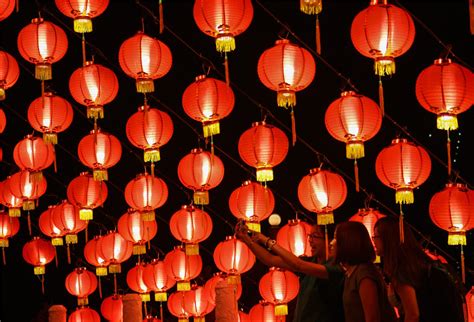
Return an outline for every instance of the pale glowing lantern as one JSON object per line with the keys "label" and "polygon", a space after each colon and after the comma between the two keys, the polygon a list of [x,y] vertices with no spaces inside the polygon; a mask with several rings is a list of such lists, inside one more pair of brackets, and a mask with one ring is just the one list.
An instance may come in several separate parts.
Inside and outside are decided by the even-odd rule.
{"label": "pale glowing lantern", "polygon": [[78,306],[84,306],[89,304],[88,297],[90,295],[96,290],[98,284],[96,276],[84,267],[78,267],[66,276],[65,285],[68,292],[73,295],[78,297]]}
{"label": "pale glowing lantern", "polygon": [[189,314],[193,316],[195,322],[205,322],[205,315],[209,313],[214,309],[215,305],[209,299],[209,294],[205,288],[201,286],[193,285],[190,291],[185,292],[184,299],[184,308]]}
{"label": "pale glowing lantern", "polygon": [[288,223],[279,229],[276,239],[278,244],[279,245],[292,253],[296,256],[305,256],[309,257],[312,256],[311,246],[309,242],[307,237],[311,232],[312,226],[306,222],[302,221],[298,219],[290,219]]}
{"label": "pale glowing lantern", "polygon": [[139,262],[132,268],[127,272],[126,281],[129,288],[136,292],[140,295],[142,302],[150,302],[150,293],[152,289],[148,287],[144,280],[146,264],[142,262]]}
{"label": "pale glowing lantern", "polygon": [[226,236],[225,240],[218,243],[214,250],[213,258],[216,265],[219,270],[228,274],[228,282],[231,284],[240,284],[240,275],[250,270],[255,263],[256,259],[254,254],[250,250],[248,246],[233,236]]}
{"label": "pale glowing lantern", "polygon": [[275,305],[275,315],[278,316],[287,315],[288,313],[287,303],[294,299],[297,295],[299,291],[299,281],[297,276],[293,273],[289,271],[280,269],[272,266],[267,273],[262,276],[259,283],[259,292],[263,299]]}
{"label": "pale glowing lantern", "polygon": [[107,267],[109,263],[105,258],[100,251],[98,247],[98,243],[101,237],[102,236],[95,236],[94,238],[88,241],[84,247],[84,257],[89,264],[96,267],[96,275],[100,277],[101,276],[107,276]]}
{"label": "pale glowing lantern", "polygon": [[118,232],[127,240],[133,243],[133,254],[135,255],[146,254],[146,248],[145,244],[155,237],[157,232],[158,228],[157,224],[155,220],[147,221],[144,220],[141,213],[133,209],[129,209],[127,213],[123,214],[119,219],[117,226],[118,226]]}
{"label": "pale glowing lantern", "polygon": [[177,291],[188,291],[191,289],[190,280],[196,278],[200,273],[202,269],[202,260],[200,255],[187,255],[185,252],[184,247],[180,246],[175,246],[171,252],[167,253],[164,259],[165,267],[168,274],[177,281]]}
{"label": "pale glowing lantern", "polygon": [[176,281],[173,277],[169,275],[166,269],[165,264],[163,260],[153,259],[145,268],[144,277],[144,281],[147,287],[154,291],[155,297],[155,301],[162,302],[167,301],[167,291],[175,285]]}
{"label": "pale glowing lantern", "polygon": [[67,197],[69,202],[80,208],[79,215],[81,220],[93,220],[93,210],[103,204],[107,198],[108,194],[108,188],[104,181],[97,181],[93,179],[93,175],[87,172],[82,172],[79,176],[75,178],[68,184],[67,191]]}
{"label": "pale glowing lantern", "polygon": [[172,293],[169,297],[167,304],[168,309],[171,314],[177,318],[178,318],[178,322],[187,322],[189,317],[190,317],[189,313],[185,310],[184,305],[184,297],[186,293],[185,291],[179,291]]}

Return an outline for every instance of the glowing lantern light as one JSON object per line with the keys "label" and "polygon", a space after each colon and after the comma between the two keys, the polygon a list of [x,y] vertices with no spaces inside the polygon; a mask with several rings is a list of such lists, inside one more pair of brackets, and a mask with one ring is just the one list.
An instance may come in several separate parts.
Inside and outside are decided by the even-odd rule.
{"label": "glowing lantern light", "polygon": [[302,221],[298,219],[290,219],[288,223],[279,229],[276,239],[278,244],[285,249],[292,253],[296,256],[305,256],[309,257],[312,256],[311,247],[307,237],[311,232],[312,226],[306,222]]}
{"label": "glowing lantern light", "polygon": [[272,191],[267,187],[259,183],[250,181],[245,181],[241,186],[232,192],[229,198],[229,207],[233,215],[239,219],[242,219],[246,221],[246,225],[252,230],[256,231],[260,231],[260,222],[270,216],[274,210],[275,202]]}
{"label": "glowing lantern light", "polygon": [[80,161],[86,166],[93,169],[93,178],[97,181],[108,180],[108,174],[107,169],[117,164],[121,157],[122,153],[122,148],[119,140],[114,136],[99,129],[95,129],[90,132],[90,134],[81,139],[78,146],[78,153]]}
{"label": "glowing lantern light", "polygon": [[33,176],[28,170],[24,170],[16,173],[10,177],[8,185],[12,194],[17,198],[23,199],[23,210],[31,210],[35,209],[35,201],[45,193],[47,188],[47,182],[45,178],[41,177],[40,179],[36,178],[38,180],[33,180]]}
{"label": "glowing lantern light", "polygon": [[54,24],[41,18],[36,18],[31,20],[30,24],[26,26],[19,32],[17,41],[18,49],[22,57],[27,61],[35,64],[35,78],[43,81],[52,79],[52,69],[51,65],[64,57],[68,47],[68,40],[66,34],[61,28]]}
{"label": "glowing lantern light", "polygon": [[102,236],[95,236],[94,238],[88,241],[84,247],[84,257],[89,264],[96,267],[96,275],[100,277],[101,276],[107,276],[107,267],[109,263],[103,256],[100,251],[98,243],[101,237]]}
{"label": "glowing lantern light", "polygon": [[1,108],[0,111],[0,133],[4,133],[3,132],[5,129],[7,121],[6,116],[3,110]]}
{"label": "glowing lantern light", "polygon": [[383,184],[391,188],[396,190],[395,197],[396,203],[403,204],[410,204],[414,202],[414,197],[413,190],[426,181],[429,176],[431,169],[431,161],[427,152],[421,147],[409,142],[405,139],[394,139],[390,146],[386,147],[380,151],[376,159],[376,175]]}
{"label": "glowing lantern light", "polygon": [[208,213],[191,205],[185,205],[171,216],[169,224],[172,235],[177,239],[185,243],[185,251],[187,255],[192,255],[199,254],[199,243],[205,240],[210,236],[213,227],[212,220]]}
{"label": "glowing lantern light", "polygon": [[109,262],[109,273],[113,273],[115,274],[121,272],[121,263],[129,259],[132,254],[133,244],[122,237],[119,233],[114,231],[110,231],[107,235],[101,237],[97,242],[97,246],[98,253],[105,261]]}
{"label": "glowing lantern light", "polygon": [[13,153],[14,161],[21,170],[28,170],[32,176],[32,180],[40,180],[42,177],[42,171],[48,167],[53,163],[55,157],[52,145],[46,143],[42,138],[28,135],[25,138],[16,144]]}
{"label": "glowing lantern light", "polygon": [[195,204],[200,205],[205,205],[209,204],[209,195],[208,191],[220,184],[224,176],[224,166],[220,158],[202,149],[198,148],[190,151],[192,152],[181,159],[178,165],[178,177],[182,184],[188,188],[194,191],[193,199]]}
{"label": "glowing lantern light", "polygon": [[42,287],[42,291],[44,294],[44,282],[45,266],[53,260],[55,256],[55,252],[54,248],[51,243],[39,237],[34,237],[31,241],[26,242],[23,246],[22,253],[23,259],[28,263],[34,266],[34,274],[39,276],[41,281]]}
{"label": "glowing lantern light", "polygon": [[8,212],[10,217],[21,217],[21,211],[23,200],[22,198],[18,198],[13,195],[9,186],[10,176],[8,176],[4,181],[0,182],[0,202],[3,206],[8,207]]}
{"label": "glowing lantern light", "polygon": [[142,214],[140,212],[133,209],[129,209],[129,211],[120,217],[117,225],[118,227],[118,232],[127,240],[133,243],[133,254],[135,255],[146,254],[146,249],[145,244],[155,237],[157,232],[158,227],[155,220],[150,221],[146,221],[142,218]]}
{"label": "glowing lantern light", "polygon": [[[18,64],[16,60],[13,56],[8,53],[4,51],[0,51],[0,102],[6,98],[6,90],[14,85],[17,81],[19,77],[19,73],[20,73]],[[2,20],[1,17],[1,7],[0,10],[0,20]],[[15,1],[9,1],[12,3]]]}
{"label": "glowing lantern light", "polygon": [[468,313],[467,318],[468,316],[468,322],[473,322],[474,320],[474,287],[473,285],[471,289],[466,295],[467,313]]}
{"label": "glowing lantern light", "polygon": [[59,0],[55,0],[56,6],[60,12],[66,16],[74,19],[74,31],[78,33],[88,33],[93,31],[92,19],[102,14],[106,9],[109,3],[109,0],[79,0],[71,1]]}
{"label": "glowing lantern light", "polygon": [[288,313],[287,303],[294,299],[297,295],[299,290],[299,281],[297,276],[293,273],[289,271],[280,269],[272,266],[267,273],[262,276],[259,283],[259,292],[263,299],[275,305],[275,316],[287,315]]}
{"label": "glowing lantern light", "polygon": [[194,317],[194,322],[205,322],[205,315],[209,313],[214,309],[215,305],[209,299],[209,294],[205,288],[201,286],[193,285],[190,291],[185,292],[184,297],[184,308],[190,315]]}
{"label": "glowing lantern light", "polygon": [[250,310],[249,314],[250,318],[250,321],[279,322],[286,322],[286,316],[275,316],[275,307],[272,303],[261,300],[258,304],[254,305]]}
{"label": "glowing lantern light", "polygon": [[160,302],[167,301],[167,290],[171,288],[176,284],[176,280],[167,273],[164,261],[156,259],[153,259],[145,268],[144,277],[144,281],[148,288],[154,291],[155,297],[155,301]]}
{"label": "glowing lantern light", "polygon": [[257,181],[264,182],[273,180],[273,167],[281,163],[285,158],[288,152],[288,140],[284,132],[276,127],[265,122],[255,122],[250,129],[246,130],[239,138],[238,147],[239,154],[243,161],[250,166],[256,168],[256,177]]}
{"label": "glowing lantern light", "polygon": [[100,309],[102,316],[106,319],[110,321],[121,321],[123,318],[123,305],[122,296],[117,294],[114,294],[104,299],[101,304]]}
{"label": "glowing lantern light", "polygon": [[119,50],[119,62],[121,68],[127,76],[131,77],[136,79],[136,84],[137,92],[144,93],[154,92],[154,80],[165,76],[169,71],[172,65],[172,55],[168,46],[161,41],[147,35],[142,32],[138,32],[137,34],[129,38],[122,43]]}
{"label": "glowing lantern light", "polygon": [[87,172],[82,172],[79,176],[73,179],[69,184],[67,188],[67,196],[70,203],[80,208],[79,215],[81,220],[93,220],[93,209],[94,209],[102,205],[105,201],[108,194],[108,190],[104,181],[95,181],[92,175]]}
{"label": "glowing lantern light", "polygon": [[127,272],[126,281],[130,289],[140,294],[142,302],[146,302],[150,301],[150,292],[151,290],[144,281],[145,272],[146,264],[142,263],[138,263]]}
{"label": "glowing lantern light", "polygon": [[[209,301],[214,305],[216,305],[216,291],[215,289],[218,283],[225,281],[227,284],[227,278],[223,272],[217,272],[219,273],[215,273],[205,284],[204,287],[209,294]],[[235,292],[236,300],[238,301],[241,296],[242,292],[242,285],[240,284],[233,284],[235,288]]]}
{"label": "glowing lantern light", "polygon": [[91,61],[87,61],[84,66],[74,71],[69,80],[69,88],[72,96],[78,103],[87,106],[87,117],[96,119],[104,117],[104,111],[103,106],[114,100],[118,92],[118,80],[113,71],[99,64],[96,64]]}
{"label": "glowing lantern light", "polygon": [[62,236],[66,233],[55,225],[53,219],[52,213],[56,206],[57,205],[52,206],[48,206],[48,209],[41,213],[39,217],[39,227],[42,233],[47,236],[51,238],[51,244],[54,246],[63,246],[63,240]]}
{"label": "glowing lantern light", "polygon": [[92,294],[96,290],[97,286],[97,279],[95,275],[89,271],[84,267],[78,267],[66,276],[65,285],[68,292],[73,295],[78,297],[78,305],[83,306],[88,305],[88,296]]}
{"label": "glowing lantern light", "polygon": [[2,254],[3,264],[6,265],[5,250],[6,247],[9,247],[9,239],[18,233],[20,225],[18,218],[13,217],[12,219],[8,214],[4,212],[0,212],[0,247],[2,250]]}
{"label": "glowing lantern light", "polygon": [[164,259],[165,268],[168,274],[177,281],[177,291],[189,291],[191,288],[190,284],[190,280],[195,278],[201,273],[202,267],[202,260],[200,255],[187,255],[185,252],[184,247],[180,246],[175,246],[171,252],[167,253]]}
{"label": "glowing lantern light", "polygon": [[72,122],[73,118],[73,110],[71,104],[65,99],[50,92],[45,92],[43,96],[37,98],[29,105],[28,112],[28,123],[36,130],[43,133],[43,139],[45,143],[57,144],[57,134],[66,130]]}
{"label": "glowing lantern light", "polygon": [[357,213],[351,217],[350,216],[349,221],[356,221],[362,223],[366,228],[368,232],[371,239],[374,234],[374,229],[375,223],[381,218],[386,216],[377,210],[370,208],[362,208],[364,209],[359,209]]}
{"label": "glowing lantern light", "polygon": [[233,236],[227,236],[225,240],[218,243],[214,250],[213,256],[215,264],[219,270],[228,274],[228,282],[231,284],[240,284],[240,275],[251,269],[255,263],[256,259],[254,254],[250,250],[248,246]]}
{"label": "glowing lantern light", "polygon": [[187,293],[183,291],[178,291],[176,292],[171,294],[169,297],[167,304],[168,309],[170,313],[174,316],[178,318],[178,322],[187,322],[189,317],[189,315],[185,309],[184,306],[184,295]]}
{"label": "glowing lantern light", "polygon": [[13,11],[15,7],[15,0],[0,0],[0,21],[4,20],[4,19],[8,18]]}
{"label": "glowing lantern light", "polygon": [[75,310],[75,311],[71,313],[68,319],[68,322],[99,322],[101,321],[99,313],[98,313],[94,310],[88,307],[82,307]]}

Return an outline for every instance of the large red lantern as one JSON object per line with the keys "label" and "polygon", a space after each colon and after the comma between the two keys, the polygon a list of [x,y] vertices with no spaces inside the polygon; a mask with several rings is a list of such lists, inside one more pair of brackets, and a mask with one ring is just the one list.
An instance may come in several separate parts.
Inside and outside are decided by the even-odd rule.
{"label": "large red lantern", "polygon": [[106,319],[110,321],[122,321],[123,317],[123,305],[122,296],[118,294],[114,294],[104,299],[101,304],[100,309],[102,316]]}
{"label": "large red lantern", "polygon": [[185,205],[171,216],[169,224],[170,230],[173,236],[177,239],[185,243],[185,252],[189,255],[199,254],[199,243],[207,239],[211,234],[213,226],[212,220],[208,213],[191,205]]}
{"label": "large red lantern", "polygon": [[32,180],[39,180],[42,176],[42,171],[51,165],[55,158],[54,151],[52,145],[46,143],[42,138],[28,135],[25,138],[16,144],[13,153],[14,161],[21,170],[28,170],[32,176]]}
{"label": "large red lantern", "polygon": [[43,234],[51,238],[51,244],[54,246],[60,246],[64,245],[62,236],[66,233],[58,227],[54,223],[52,214],[54,209],[55,209],[56,205],[50,205],[39,217],[38,222],[40,230]]}
{"label": "large red lantern", "polygon": [[97,242],[97,246],[99,256],[109,263],[109,273],[121,273],[121,263],[129,259],[132,254],[133,244],[122,237],[119,233],[114,231],[111,231],[104,236],[102,236]]}
{"label": "large red lantern", "polygon": [[238,147],[239,154],[243,161],[250,166],[256,168],[256,177],[257,181],[265,182],[273,180],[273,167],[281,163],[285,158],[288,152],[289,143],[285,133],[278,128],[265,122],[255,122],[250,129],[246,130],[239,138]]}
{"label": "large red lantern", "polygon": [[276,239],[278,244],[279,245],[292,253],[296,256],[305,256],[309,257],[313,255],[312,254],[311,246],[309,242],[307,237],[311,232],[312,226],[306,222],[302,221],[298,219],[293,219],[288,221],[288,223],[279,229]]}
{"label": "large red lantern", "polygon": [[224,166],[219,157],[209,152],[199,148],[191,150],[191,153],[181,159],[178,165],[178,177],[182,184],[188,188],[194,191],[193,199],[195,204],[201,205],[205,205],[209,204],[209,195],[208,191],[220,184],[224,176]]}
{"label": "large red lantern", "polygon": [[158,228],[157,224],[155,220],[150,221],[146,221],[142,218],[142,214],[140,212],[133,209],[129,209],[129,211],[120,217],[117,225],[118,227],[118,232],[127,240],[133,243],[133,254],[137,255],[146,253],[146,249],[145,244],[155,237]]}
{"label": "large red lantern", "polygon": [[73,118],[73,110],[71,104],[65,99],[50,92],[46,92],[43,96],[37,98],[29,105],[28,112],[28,123],[36,130],[43,133],[43,140],[47,143],[57,144],[57,134],[66,130],[72,122]]}
{"label": "large red lantern", "polygon": [[30,264],[34,266],[34,275],[45,275],[45,265],[49,263],[54,259],[55,253],[54,247],[51,244],[51,243],[39,237],[34,237],[32,240],[25,243],[22,250],[22,255],[25,261]]}
{"label": "large red lantern", "polygon": [[95,236],[94,238],[88,241],[84,247],[84,257],[89,264],[96,267],[96,275],[100,277],[101,276],[107,276],[107,267],[109,264],[108,260],[103,256],[99,248],[99,241],[102,236]]}
{"label": "large red lantern", "polygon": [[172,55],[168,46],[161,41],[151,37],[140,31],[138,33],[124,41],[121,45],[119,51],[119,63],[121,68],[127,76],[136,79],[136,88],[138,93],[145,93],[154,92],[154,84],[153,80],[162,77],[168,73],[172,65]]}
{"label": "large red lantern", "polygon": [[467,314],[468,320],[467,322],[474,322],[474,286],[472,286],[470,291],[466,294],[466,302],[467,310],[468,316]]}
{"label": "large red lantern", "polygon": [[82,172],[79,176],[73,179],[69,184],[67,188],[67,196],[70,203],[80,208],[79,213],[81,220],[93,220],[93,209],[94,209],[102,205],[105,201],[108,194],[108,190],[104,181],[95,181],[90,173],[86,172]]}
{"label": "large red lantern", "polygon": [[362,223],[366,228],[371,238],[374,234],[374,229],[375,223],[381,218],[386,216],[377,210],[370,208],[363,208],[358,210],[356,214],[349,218],[349,221],[354,221]]}
{"label": "large red lantern", "polygon": [[192,289],[184,293],[184,308],[190,315],[194,317],[194,322],[205,322],[205,316],[213,310],[215,306],[209,299],[210,298],[209,294],[205,288],[201,286],[193,285]]}
{"label": "large red lantern", "polygon": [[177,281],[177,291],[189,291],[191,288],[190,284],[190,280],[195,278],[201,273],[202,267],[202,260],[200,255],[187,255],[185,252],[184,247],[180,246],[175,246],[173,250],[166,254],[164,260],[165,268],[168,274]]}
{"label": "large red lantern", "polygon": [[241,186],[232,192],[229,198],[229,207],[233,215],[239,219],[245,220],[249,229],[256,231],[260,231],[260,222],[270,216],[274,210],[275,202],[273,194],[269,187],[267,187],[257,182],[245,181]]}
{"label": "large red lantern", "polygon": [[316,64],[310,52],[286,39],[281,39],[276,41],[275,46],[264,51],[261,55],[258,62],[258,75],[261,82],[268,88],[277,92],[277,103],[279,107],[292,108],[296,105],[296,92],[304,89],[310,85],[314,78],[316,70]]}
{"label": "large red lantern", "polygon": [[8,212],[10,217],[21,217],[21,211],[23,200],[22,198],[17,198],[12,192],[9,186],[10,177],[8,176],[4,181],[0,182],[0,202],[3,206],[8,207]]}
{"label": "large red lantern", "polygon": [[63,58],[66,53],[68,46],[68,40],[64,31],[52,22],[46,21],[42,18],[34,18],[29,25],[26,26],[19,32],[17,41],[18,49],[22,57],[27,61],[35,64],[35,78],[41,80],[48,80],[52,79],[52,70],[51,65]]}
{"label": "large red lantern", "polygon": [[88,296],[92,294],[96,289],[98,284],[96,276],[84,267],[78,267],[66,276],[65,285],[68,292],[73,295],[78,297],[78,305],[83,306],[88,305]]}
{"label": "large red lantern", "polygon": [[233,236],[227,236],[225,240],[218,243],[214,250],[213,256],[215,264],[219,270],[228,274],[229,283],[240,284],[240,275],[251,269],[255,263],[256,259],[254,254],[250,250],[248,246]]}
{"label": "large red lantern", "polygon": [[8,18],[13,11],[14,10],[16,1],[14,0],[0,0],[0,21],[4,20],[4,19]]}
{"label": "large red lantern", "polygon": [[44,177],[38,178],[33,179],[33,175],[27,170],[17,172],[8,179],[9,183],[8,186],[12,194],[17,198],[23,199],[22,206],[23,204],[23,210],[31,210],[35,209],[35,201],[45,193],[47,188],[47,182]]}
{"label": "large red lantern", "polygon": [[405,139],[394,139],[390,146],[386,147],[380,151],[376,159],[376,175],[383,184],[391,188],[396,190],[395,198],[397,203],[402,204],[410,204],[414,202],[414,197],[413,190],[426,181],[429,176],[431,169],[431,161],[429,156],[425,149]]}
{"label": "large red lantern", "polygon": [[293,273],[287,270],[283,270],[272,266],[267,273],[263,275],[259,282],[259,292],[263,299],[275,305],[275,315],[278,316],[287,315],[288,313],[287,303],[294,299],[297,295],[299,290],[299,281],[297,276]]}
{"label": "large red lantern", "polygon": [[208,77],[205,75],[199,75],[192,84],[187,87],[182,96],[182,104],[185,112],[189,117],[202,123],[204,137],[209,137],[220,133],[220,126],[219,121],[230,114],[233,109],[235,100],[233,91],[227,84],[217,79]]}
{"label": "large red lantern", "polygon": [[18,218],[13,217],[13,218],[9,216],[7,212],[0,212],[0,247],[2,250],[2,254],[3,264],[6,265],[5,250],[6,247],[9,247],[9,238],[12,237],[18,233],[20,225]]}
{"label": "large red lantern", "polygon": [[168,197],[168,189],[166,183],[161,179],[147,173],[143,173],[138,175],[126,185],[124,194],[127,203],[131,208],[139,210],[142,214],[143,220],[148,221],[154,220],[155,216],[154,209],[161,207],[166,201]]}
{"label": "large red lantern", "polygon": [[309,174],[303,177],[298,186],[298,198],[301,204],[309,211],[317,213],[317,225],[325,225],[334,223],[333,211],[342,205],[346,198],[347,194],[347,188],[344,179],[337,173],[319,168],[315,168],[310,170]]}
{"label": "large red lantern", "polygon": [[121,157],[122,153],[122,148],[119,140],[113,135],[100,130],[101,129],[95,129],[90,132],[91,133],[80,140],[78,147],[78,155],[81,162],[86,166],[93,169],[93,178],[97,181],[108,180],[108,174],[107,169],[117,164]]}
{"label": "large red lantern", "polygon": [[[8,53],[4,51],[0,51],[0,101],[4,100],[6,96],[6,90],[14,85],[17,81],[19,77],[19,73],[20,73],[18,64],[16,60],[13,56]],[[9,1],[12,3],[15,1]],[[1,18],[1,11],[0,16]]]}
{"label": "large red lantern", "polygon": [[200,30],[206,34],[216,39],[216,50],[219,52],[229,52],[235,50],[235,41],[234,37],[245,31],[249,26],[253,18],[253,8],[251,0],[233,0],[229,1],[209,0],[196,0],[194,4],[193,14],[195,22]]}
{"label": "large red lantern", "polygon": [[176,292],[171,294],[169,297],[167,304],[168,309],[170,313],[174,316],[178,318],[178,322],[187,322],[190,315],[189,314],[185,309],[184,304],[184,297],[186,293],[185,291],[178,291]]}
{"label": "large red lantern", "polygon": [[0,133],[4,133],[3,132],[5,129],[7,121],[6,116],[3,110],[1,108],[0,111]]}
{"label": "large red lantern", "polygon": [[150,301],[150,293],[152,289],[148,287],[144,280],[145,276],[145,269],[147,265],[142,262],[137,264],[127,272],[126,281],[129,288],[135,292],[139,293],[142,300],[142,302],[146,302]]}
{"label": "large red lantern", "polygon": [[99,64],[96,64],[91,61],[86,61],[84,66],[74,71],[69,80],[69,88],[72,96],[78,103],[87,106],[87,117],[96,119],[104,117],[104,111],[103,106],[114,100],[118,92],[118,79],[113,71]]}
{"label": "large red lantern", "polygon": [[[209,300],[214,306],[216,303],[216,291],[215,289],[218,283],[228,283],[228,282],[227,278],[223,272],[217,272],[211,278],[207,280],[204,286],[204,287],[209,294]],[[241,296],[242,292],[242,284],[233,284],[235,288],[235,297],[237,301],[238,301]]]}
{"label": "large red lantern", "polygon": [[155,108],[150,107],[145,105],[140,107],[137,112],[132,115],[127,121],[126,126],[126,134],[129,141],[135,146],[144,150],[144,162],[156,162],[160,160],[160,148],[169,142],[173,134],[174,129],[172,120],[168,114]]}
{"label": "large red lantern", "polygon": [[249,314],[250,318],[250,321],[254,321],[275,322],[286,322],[286,316],[275,316],[275,306],[271,303],[264,300],[261,300],[258,304],[254,305],[250,310]]}
{"label": "large red lantern", "polygon": [[68,322],[99,322],[101,321],[99,313],[98,313],[94,310],[88,307],[82,307],[75,310],[75,311],[71,313],[68,319]]}
{"label": "large red lantern", "polygon": [[106,9],[109,3],[109,0],[76,0],[72,1],[60,0],[55,0],[56,7],[66,16],[74,19],[74,31],[78,33],[85,33],[92,32],[93,28],[92,23],[92,19],[102,14]]}
{"label": "large red lantern", "polygon": [[172,276],[168,275],[164,261],[156,259],[153,259],[145,268],[144,277],[144,281],[148,288],[154,291],[155,297],[155,301],[162,302],[167,301],[167,291],[171,288],[176,284],[176,280]]}

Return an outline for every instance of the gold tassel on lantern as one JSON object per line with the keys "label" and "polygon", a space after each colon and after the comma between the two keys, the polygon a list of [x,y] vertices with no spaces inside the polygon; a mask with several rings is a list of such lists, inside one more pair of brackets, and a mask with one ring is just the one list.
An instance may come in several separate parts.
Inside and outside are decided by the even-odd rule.
{"label": "gold tassel on lantern", "polygon": [[141,77],[141,76],[136,79],[136,88],[138,93],[149,93],[154,92],[154,83],[153,79],[145,77]]}
{"label": "gold tassel on lantern", "polygon": [[332,212],[328,212],[324,213],[317,213],[317,225],[322,225],[333,224],[334,222],[334,217]]}
{"label": "gold tassel on lantern", "polygon": [[89,33],[93,31],[93,27],[91,18],[86,16],[80,16],[76,18],[75,18],[73,23],[74,25],[74,30],[75,32],[84,34],[85,33]]}
{"label": "gold tassel on lantern", "polygon": [[19,217],[21,216],[21,212],[20,208],[9,208],[8,211],[9,216],[12,217]]}
{"label": "gold tassel on lantern", "polygon": [[265,164],[263,165],[257,165],[256,170],[256,178],[258,182],[262,182],[273,181],[274,177],[273,175],[273,171],[272,167]]}
{"label": "gold tassel on lantern", "polygon": [[101,276],[107,276],[108,272],[107,271],[107,267],[96,267],[96,275],[100,277]]}
{"label": "gold tassel on lantern", "polygon": [[146,253],[146,246],[142,244],[138,244],[133,246],[133,250],[132,251],[133,255],[141,255]]}
{"label": "gold tassel on lantern", "polygon": [[457,116],[455,114],[447,113],[440,113],[437,117],[437,129],[450,131],[448,130],[455,130],[459,128]]}
{"label": "gold tassel on lantern", "polygon": [[318,15],[322,10],[322,0],[300,0],[300,11],[301,11],[306,14],[311,15],[313,14]]}
{"label": "gold tassel on lantern", "polygon": [[159,5],[158,3],[159,11],[159,32],[160,34],[163,33],[164,29],[164,22],[163,7],[162,0],[159,0]]}
{"label": "gold tassel on lantern", "polygon": [[35,66],[35,78],[43,81],[46,80],[51,80],[52,78],[52,68],[51,64],[47,63],[37,63]]}
{"label": "gold tassel on lantern", "polygon": [[191,289],[190,282],[188,281],[178,281],[177,284],[177,290],[180,291],[190,291]]}
{"label": "gold tassel on lantern", "polygon": [[6,92],[4,87],[0,85],[0,101],[1,101],[5,100],[6,96]]}
{"label": "gold tassel on lantern", "polygon": [[96,181],[107,181],[108,179],[108,174],[107,169],[94,169],[93,172],[93,179]]}
{"label": "gold tassel on lantern", "polygon": [[160,161],[160,152],[158,148],[151,148],[149,149],[145,149],[144,152],[144,161],[147,162],[156,162]]}
{"label": "gold tassel on lantern", "polygon": [[194,322],[205,322],[205,317],[194,317]]}
{"label": "gold tassel on lantern", "polygon": [[413,204],[414,202],[414,196],[413,191],[412,189],[408,187],[406,187],[402,188],[396,189],[395,197],[396,199],[396,203],[401,204]]}
{"label": "gold tassel on lantern", "polygon": [[252,231],[257,232],[261,232],[261,226],[259,222],[255,222],[247,221],[246,224],[247,228]]}
{"label": "gold tassel on lantern", "polygon": [[199,245],[196,243],[186,243],[185,246],[185,254],[188,255],[199,255]]}
{"label": "gold tassel on lantern", "polygon": [[279,89],[277,92],[277,105],[280,107],[288,108],[289,107],[294,107],[296,104],[296,95],[294,91],[290,89],[289,85],[285,83],[279,85]]}
{"label": "gold tassel on lantern", "polygon": [[88,299],[88,297],[81,297],[83,298],[78,298],[78,306],[85,306],[89,304]]}
{"label": "gold tassel on lantern", "polygon": [[220,133],[220,124],[218,120],[214,120],[212,121],[205,121],[201,124],[203,124],[203,134],[205,138],[210,137],[211,137]]}
{"label": "gold tassel on lantern", "polygon": [[54,145],[58,143],[57,134],[55,133],[43,133],[43,139],[45,143],[50,143]]}
{"label": "gold tassel on lantern", "polygon": [[237,284],[241,284],[241,279],[240,275],[228,275],[226,279],[228,284],[237,285]]}
{"label": "gold tassel on lantern", "polygon": [[99,105],[92,105],[87,107],[87,116],[88,118],[92,118],[96,120],[99,118],[102,119],[104,118],[104,111],[103,106]]}
{"label": "gold tassel on lantern", "polygon": [[201,205],[208,205],[209,203],[209,192],[207,191],[195,191],[193,195],[193,198],[194,204]]}
{"label": "gold tassel on lantern", "polygon": [[229,31],[230,31],[230,27],[224,24],[220,26],[219,25],[218,30],[219,34],[217,36],[215,42],[217,51],[226,53],[235,50],[235,40],[233,36]]}
{"label": "gold tassel on lantern", "polygon": [[288,315],[288,309],[287,304],[278,304],[274,306],[274,312],[275,316],[283,316]]}
{"label": "gold tassel on lantern", "polygon": [[155,301],[158,302],[163,302],[167,301],[167,293],[165,292],[155,292]]}
{"label": "gold tassel on lantern", "polygon": [[347,142],[346,147],[346,158],[351,159],[356,159],[363,158],[365,155],[364,143],[360,140],[351,140]]}
{"label": "gold tassel on lantern", "polygon": [[148,210],[150,211],[145,211],[141,212],[141,219],[144,221],[154,221],[155,219],[155,214],[154,210]]}
{"label": "gold tassel on lantern", "polygon": [[375,74],[379,76],[388,76],[394,74],[395,74],[396,70],[394,58],[385,56],[383,57],[379,57],[375,59],[374,66]]}
{"label": "gold tassel on lantern", "polygon": [[459,231],[448,232],[448,245],[467,245],[467,241],[465,232]]}
{"label": "gold tassel on lantern", "polygon": [[91,209],[85,208],[81,208],[79,211],[79,218],[82,220],[92,220],[93,218],[93,210]]}
{"label": "gold tassel on lantern", "polygon": [[140,297],[143,303],[144,302],[149,302],[150,300],[150,294],[148,293],[142,293],[141,292]]}

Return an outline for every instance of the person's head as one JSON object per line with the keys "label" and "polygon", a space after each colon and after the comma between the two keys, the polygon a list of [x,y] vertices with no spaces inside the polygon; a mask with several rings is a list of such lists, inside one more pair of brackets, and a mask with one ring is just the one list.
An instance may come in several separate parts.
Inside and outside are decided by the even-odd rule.
{"label": "person's head", "polygon": [[[308,241],[311,248],[312,256],[314,256],[321,260],[326,259],[325,236],[325,229],[328,229],[328,240],[332,234],[329,230],[330,230],[327,226],[323,227],[316,224],[312,225],[310,233],[308,235]],[[331,252],[328,256],[331,257]]]}
{"label": "person's head", "polygon": [[375,258],[375,252],[368,232],[365,226],[359,222],[347,221],[338,224],[336,228],[335,237],[331,244],[335,252],[336,262],[348,265],[355,265],[363,263],[373,262]]}

